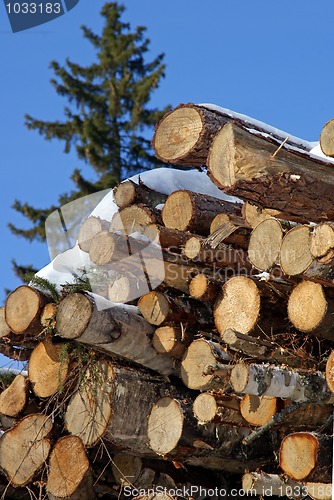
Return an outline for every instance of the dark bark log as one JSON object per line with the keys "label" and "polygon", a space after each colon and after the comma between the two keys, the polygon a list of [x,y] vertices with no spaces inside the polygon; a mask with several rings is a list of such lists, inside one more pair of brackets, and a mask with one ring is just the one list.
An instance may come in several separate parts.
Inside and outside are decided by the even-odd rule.
{"label": "dark bark log", "polygon": [[324,161],[316,159],[305,153],[282,149],[274,156],[278,147],[265,139],[230,123],[225,126],[216,136],[212,144],[208,161],[208,166],[211,178],[215,184],[229,194],[235,195],[264,207],[270,207],[301,218],[305,221],[320,221],[334,218],[334,198],[333,193],[334,175],[332,166]]}
{"label": "dark bark log", "polygon": [[117,186],[113,190],[115,202],[120,210],[130,205],[137,204],[142,204],[154,208],[158,205],[165,203],[166,197],[168,196],[150,188],[143,183],[139,177],[139,183],[136,183],[130,180],[121,183]]}

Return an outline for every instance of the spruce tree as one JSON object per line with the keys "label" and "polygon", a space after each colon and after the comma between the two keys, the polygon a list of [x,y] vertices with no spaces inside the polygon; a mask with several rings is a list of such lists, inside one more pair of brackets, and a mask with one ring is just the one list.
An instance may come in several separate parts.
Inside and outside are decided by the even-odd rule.
{"label": "spruce tree", "polygon": [[[150,146],[150,138],[153,126],[170,107],[161,110],[149,107],[150,96],[165,75],[164,54],[160,54],[150,62],[145,61],[150,41],[145,35],[146,28],[141,26],[131,29],[130,25],[122,20],[125,7],[115,2],[107,2],[101,10],[105,23],[101,35],[96,34],[86,26],[82,27],[83,35],[94,47],[96,54],[96,61],[87,66],[82,66],[68,59],[64,65],[52,60],[51,67],[55,76],[51,81],[57,93],[68,100],[64,110],[65,121],[42,121],[27,114],[25,123],[29,130],[36,130],[47,140],[57,139],[64,142],[64,152],[69,153],[73,147],[79,158],[94,169],[94,182],[85,179],[77,167],[73,172],[71,178],[75,186],[71,192],[60,195],[58,201],[60,206],[80,197],[105,189],[110,188],[125,178],[139,171],[150,169],[161,165],[154,156]],[[40,209],[16,200],[12,207],[32,222],[31,229],[20,229],[9,223],[12,232],[29,240],[45,241],[45,221],[49,214],[57,208],[56,206]],[[18,274],[22,275],[23,267],[13,263]]]}

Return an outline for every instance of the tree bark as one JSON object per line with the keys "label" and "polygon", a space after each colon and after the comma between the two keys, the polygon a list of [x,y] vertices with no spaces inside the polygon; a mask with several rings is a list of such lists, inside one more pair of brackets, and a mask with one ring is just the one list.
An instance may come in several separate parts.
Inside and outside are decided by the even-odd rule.
{"label": "tree bark", "polygon": [[[167,375],[174,372],[173,360],[157,353],[151,345],[150,337],[153,333],[153,327],[144,319],[139,316],[136,309],[130,306],[115,305],[103,299],[79,293],[73,293],[64,298],[59,305],[57,313],[57,331],[60,337],[67,339],[76,340],[84,344],[89,345],[98,350],[111,354],[115,354]],[[106,307],[100,310],[99,307]]]}
{"label": "tree bark", "polygon": [[188,348],[183,358],[181,365],[181,377],[184,384],[190,389],[203,390],[220,390],[228,385],[228,377],[231,367],[228,363],[232,360],[226,352],[222,350],[220,345],[208,340],[203,339],[199,339],[192,342]]}
{"label": "tree bark", "polygon": [[[207,158],[211,142],[218,131],[227,123],[231,121],[263,132],[269,133],[271,137],[281,142],[286,139],[287,135],[283,132],[279,131],[268,130],[265,125],[252,120],[247,117],[236,117],[231,114],[206,108],[205,106],[190,104],[182,104],[164,116],[157,126],[152,143],[156,156],[165,163],[170,163],[176,165],[199,166],[207,164]],[[305,144],[296,138],[288,138],[287,143],[299,148],[305,148]]]}
{"label": "tree bark", "polygon": [[210,228],[210,235],[206,239],[206,243],[210,245],[212,249],[215,248],[222,242],[236,246],[246,250],[248,249],[250,231],[248,227],[245,227],[245,223],[240,219],[242,222],[233,221],[233,216],[222,213],[216,216],[211,223]]}
{"label": "tree bark", "polygon": [[58,345],[52,343],[51,338],[46,338],[44,341],[39,343],[32,352],[29,362],[28,369],[28,376],[32,386],[33,392],[40,398],[45,398],[51,396],[63,388],[69,369],[69,363],[64,350],[64,344]]}
{"label": "tree bark", "polygon": [[51,445],[50,441],[47,437],[52,428],[52,423],[50,417],[42,414],[33,414],[24,418],[15,426],[3,434],[0,439],[0,465],[13,487],[24,486],[30,482],[37,472],[45,463],[50,451]]}
{"label": "tree bark", "polygon": [[5,317],[5,307],[0,307],[0,338],[7,337],[11,334],[11,330],[6,322]]}
{"label": "tree bark", "polygon": [[80,437],[85,447],[93,447],[102,436],[105,442],[111,445],[114,450],[140,456],[157,457],[147,445],[147,417],[153,405],[161,395],[162,391],[166,390],[166,385],[161,377],[155,376],[146,371],[127,366],[123,366],[115,362],[101,360],[93,365],[83,374],[84,382],[71,399],[65,414],[65,426],[69,433]]}
{"label": "tree bark", "polygon": [[50,302],[50,297],[35,289],[25,285],[22,285],[12,292],[7,298],[5,308],[5,320],[11,331],[17,334],[29,333],[34,334],[40,333],[43,329],[40,319],[43,309],[47,302]]}
{"label": "tree bark", "polygon": [[282,441],[279,452],[279,464],[283,471],[290,477],[295,480],[305,480],[315,482],[320,482],[329,483],[332,478],[331,467],[332,469],[332,437],[330,436],[306,432],[299,432],[287,435]]}
{"label": "tree bark", "polygon": [[153,336],[152,343],[153,346],[158,353],[165,354],[171,357],[181,360],[187,348],[193,340],[194,334],[183,327],[164,326],[156,329]]}
{"label": "tree bark", "polygon": [[59,500],[65,498],[69,500],[94,500],[96,497],[92,473],[90,469],[90,464],[83,444],[80,438],[75,436],[64,436],[56,442],[50,456],[48,477],[46,485],[46,489],[49,500]]}
{"label": "tree bark", "polygon": [[326,380],[322,373],[318,372],[313,373],[311,372],[302,374],[295,370],[288,369],[284,367],[273,366],[265,364],[252,364],[238,363],[232,369],[230,377],[230,382],[234,390],[238,393],[279,397],[293,401],[314,403],[319,402],[332,403],[334,399],[326,384]]}
{"label": "tree bark", "polygon": [[180,190],[172,193],[167,199],[162,211],[162,219],[165,226],[169,228],[192,232],[201,235],[208,235],[210,231],[210,226],[214,218],[217,214],[222,212],[239,216],[241,215],[241,205],[237,203],[221,200],[208,195],[205,195],[185,190]]}
{"label": "tree bark", "polygon": [[298,152],[283,148],[274,156],[278,146],[271,143],[263,137],[253,134],[231,123],[225,126],[216,136],[212,144],[208,160],[208,165],[211,179],[215,184],[226,192],[264,207],[270,207],[300,218],[305,221],[318,221],[333,219],[334,213],[334,198],[333,193],[334,175],[332,166],[322,160],[313,158],[306,153]]}
{"label": "tree bark", "polygon": [[113,191],[115,203],[116,203],[120,210],[121,209],[134,204],[142,204],[154,208],[158,205],[165,203],[167,195],[152,189],[145,185],[139,178],[139,183],[136,183],[130,180],[125,181],[116,186]]}

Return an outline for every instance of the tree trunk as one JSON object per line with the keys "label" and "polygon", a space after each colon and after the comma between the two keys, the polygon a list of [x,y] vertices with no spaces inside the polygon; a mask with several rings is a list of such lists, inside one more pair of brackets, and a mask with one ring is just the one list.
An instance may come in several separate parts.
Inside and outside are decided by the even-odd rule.
{"label": "tree trunk", "polygon": [[85,220],[80,229],[78,236],[78,244],[80,249],[85,252],[89,252],[90,247],[92,240],[96,235],[102,231],[107,231],[111,223],[94,216],[91,216]]}
{"label": "tree trunk", "polygon": [[330,119],[324,126],[321,132],[320,137],[320,145],[322,152],[326,155],[330,157],[334,156],[334,119]]}
{"label": "tree trunk", "polygon": [[140,456],[149,456],[153,458],[157,458],[147,445],[147,417],[153,404],[160,396],[165,387],[163,379],[148,372],[135,368],[124,366],[109,361],[100,361],[90,367],[83,375],[84,382],[71,399],[65,414],[65,426],[69,433],[80,437],[86,447],[94,446],[101,437],[116,450]]}
{"label": "tree trunk", "polygon": [[214,315],[215,325],[219,333],[223,335],[226,330],[231,329],[247,334],[254,329],[258,319],[260,311],[260,293],[256,284],[249,278],[242,276],[235,276],[228,280],[224,285],[221,293],[216,300],[214,308]]}
{"label": "tree trunk", "polygon": [[226,214],[221,213],[214,218],[210,226],[210,235],[206,238],[206,242],[211,248],[215,248],[222,242],[236,246],[246,250],[248,249],[250,230],[246,227],[244,222],[237,223],[233,221],[233,217]]}
{"label": "tree trunk", "polygon": [[142,204],[154,208],[158,205],[165,203],[167,197],[168,196],[164,194],[152,189],[147,186],[139,179],[139,184],[136,183],[130,180],[121,183],[113,189],[114,198],[116,205],[121,209],[134,204]]}
{"label": "tree trunk", "polygon": [[93,484],[93,477],[90,468],[90,464],[82,442],[80,438],[75,436],[64,436],[56,442],[50,456],[48,477],[46,487],[49,500],[56,500],[65,498],[69,500],[93,500],[96,498],[95,491]]}
{"label": "tree trunk", "polygon": [[261,222],[253,229],[250,238],[248,252],[248,257],[252,265],[256,268],[262,271],[268,271],[278,262],[283,238],[283,230],[281,224],[275,219],[270,218]]}
{"label": "tree trunk", "polygon": [[194,334],[183,327],[164,326],[156,329],[152,340],[152,344],[155,349],[158,353],[165,354],[169,356],[181,360],[187,348],[193,340]]}
{"label": "tree trunk", "polygon": [[319,221],[334,218],[334,198],[333,193],[334,175],[332,166],[324,161],[312,157],[306,153],[298,152],[283,148],[275,155],[278,146],[263,137],[253,134],[231,123],[225,126],[216,136],[212,144],[208,160],[208,166],[212,181],[226,192],[265,207],[277,209],[293,216],[297,216],[306,221]]}
{"label": "tree trunk", "polygon": [[43,329],[40,319],[43,309],[47,302],[50,302],[50,298],[38,290],[25,285],[22,285],[12,292],[7,298],[5,308],[5,320],[11,331],[17,334],[27,333],[34,334],[39,334]]}
{"label": "tree trunk", "polygon": [[268,362],[279,364],[285,364],[293,368],[304,368],[311,367],[314,365],[310,360],[302,358],[290,353],[284,348],[275,346],[275,344],[266,340],[237,332],[231,329],[227,329],[223,334],[221,338],[227,344],[228,348],[240,352],[249,357]]}
{"label": "tree trunk", "polygon": [[137,309],[130,306],[115,305],[103,299],[79,293],[72,293],[62,300],[57,310],[57,331],[60,337],[67,339],[75,340],[112,355],[115,354],[167,375],[174,371],[173,360],[156,352],[151,345],[150,337],[153,333],[153,327],[144,319],[137,314]]}
{"label": "tree trunk", "polygon": [[[227,111],[213,110],[204,106],[190,104],[183,104],[166,114],[158,124],[153,139],[152,144],[157,158],[166,163],[170,163],[175,165],[198,166],[207,164],[207,159],[210,146],[213,139],[216,134],[224,125],[230,121],[270,134],[273,138],[281,142],[287,138],[287,134],[281,131],[272,129],[267,126],[245,116],[235,116]],[[301,140],[288,137],[287,143],[299,148],[305,149],[305,143]]]}
{"label": "tree trunk", "polygon": [[158,326],[164,323],[170,323],[177,324],[181,323],[188,326],[202,325],[207,325],[211,323],[211,310],[203,303],[194,299],[160,292],[152,291],[140,298],[138,302],[138,307],[142,315],[150,324]]}
{"label": "tree trunk", "polygon": [[28,402],[29,394],[29,383],[28,378],[21,374],[18,374],[11,383],[0,395],[0,414],[5,415],[11,417],[17,417],[23,410],[26,406]]}
{"label": "tree trunk", "polygon": [[321,284],[308,281],[303,281],[294,288],[289,298],[288,305],[288,311],[289,319],[295,328],[303,332],[309,332],[319,337],[331,340],[334,339],[333,331],[334,323],[334,299],[325,294],[325,290]]}
{"label": "tree trunk", "polygon": [[205,195],[185,190],[180,190],[172,193],[167,199],[162,211],[162,216],[163,222],[166,227],[185,231],[189,231],[201,235],[208,235],[210,231],[210,226],[216,215],[222,212],[229,214],[241,215],[241,205],[237,203],[221,200],[208,195]]}
{"label": "tree trunk", "polygon": [[181,377],[184,384],[190,389],[203,390],[218,390],[222,389],[228,385],[228,376],[232,366],[226,364],[231,361],[230,356],[222,350],[220,345],[205,339],[199,339],[192,342],[188,348],[183,358],[181,365]]}
{"label": "tree trunk", "polygon": [[190,232],[182,231],[175,229],[168,228],[164,226],[155,224],[151,224],[145,228],[143,234],[148,237],[152,241],[154,241],[159,244],[163,248],[175,253],[181,253],[182,248],[185,244],[188,239],[193,236]]}
{"label": "tree trunk", "polygon": [[29,362],[28,369],[28,376],[32,386],[35,395],[41,398],[49,397],[62,389],[64,385],[69,369],[69,362],[66,355],[64,344],[56,345],[52,343],[51,338],[46,338],[44,341],[39,343],[32,352]]}
{"label": "tree trunk", "polygon": [[52,428],[51,417],[41,414],[33,414],[24,418],[15,426],[3,434],[0,439],[0,465],[10,482],[14,487],[23,486],[29,483],[38,471],[45,463],[50,451],[51,444],[47,437]]}
{"label": "tree trunk", "polygon": [[216,393],[203,392],[199,395],[196,398],[193,405],[194,417],[202,424],[212,423],[216,425],[220,424],[247,427],[248,423],[243,417],[240,411],[240,398],[232,395],[227,395]]}
{"label": "tree trunk", "polygon": [[284,367],[271,366],[266,364],[252,364],[238,363],[232,369],[230,377],[230,382],[236,393],[272,396],[299,402],[307,402],[311,403],[324,402],[332,404],[334,398],[327,387],[325,377],[319,372],[310,372],[301,374],[295,370],[293,371]]}
{"label": "tree trunk", "polygon": [[287,435],[282,441],[279,452],[279,464],[283,471],[290,477],[295,480],[303,480],[307,479],[307,481],[329,483],[332,478],[332,436],[322,435],[306,432],[299,432]]}

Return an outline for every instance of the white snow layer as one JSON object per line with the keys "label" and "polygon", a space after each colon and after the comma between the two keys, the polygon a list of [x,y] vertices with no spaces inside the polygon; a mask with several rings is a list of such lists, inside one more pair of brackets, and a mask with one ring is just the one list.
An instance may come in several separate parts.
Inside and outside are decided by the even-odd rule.
{"label": "white snow layer", "polygon": [[[213,196],[220,199],[232,201],[243,202],[237,198],[226,195],[213,184],[205,172],[201,172],[197,170],[189,170],[185,171],[171,168],[159,168],[130,177],[129,179],[137,183],[139,182],[139,177],[142,182],[152,189],[156,190],[168,195],[177,190],[183,189]],[[46,266],[39,271],[36,275],[47,279],[54,284],[60,289],[65,283],[74,283],[76,275],[81,277],[83,269],[88,270],[94,267],[87,253],[83,252],[77,244],[72,248],[70,248],[57,256]],[[119,208],[115,204],[112,190],[110,190],[91,212],[91,215],[110,221]]]}

